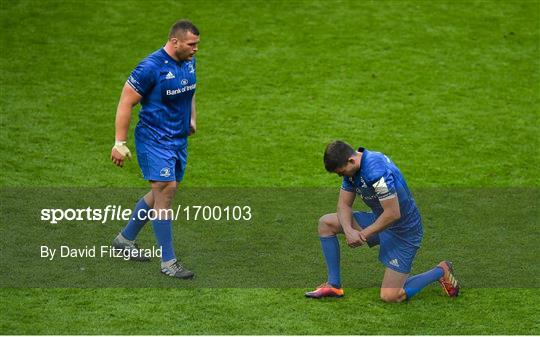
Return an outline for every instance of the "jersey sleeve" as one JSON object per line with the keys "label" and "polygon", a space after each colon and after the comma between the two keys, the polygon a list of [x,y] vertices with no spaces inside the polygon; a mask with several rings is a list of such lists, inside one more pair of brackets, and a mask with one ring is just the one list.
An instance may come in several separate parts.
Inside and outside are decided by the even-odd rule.
{"label": "jersey sleeve", "polygon": [[345,176],[344,178],[343,176],[343,180],[341,188],[342,189],[349,192],[355,192],[356,190],[354,185],[350,180],[350,178]]}
{"label": "jersey sleeve", "polygon": [[152,88],[155,84],[155,67],[149,62],[143,61],[133,70],[128,79],[127,82],[134,90],[142,96],[144,96],[149,93]]}
{"label": "jersey sleeve", "polygon": [[394,182],[394,178],[391,172],[387,171],[386,174],[382,175],[379,179],[372,184],[378,199],[381,201],[383,200],[390,199],[396,196],[396,191]]}

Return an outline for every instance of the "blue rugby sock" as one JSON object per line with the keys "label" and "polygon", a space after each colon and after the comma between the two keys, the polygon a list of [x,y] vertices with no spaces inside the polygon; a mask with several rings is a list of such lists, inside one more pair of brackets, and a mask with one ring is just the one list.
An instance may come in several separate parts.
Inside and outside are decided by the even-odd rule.
{"label": "blue rugby sock", "polygon": [[[132,216],[129,222],[121,232],[124,237],[129,240],[133,241],[136,237],[144,225],[147,223],[148,219],[147,212],[152,208],[147,205],[143,197],[138,201],[132,214]],[[144,214],[141,214],[141,218],[139,218],[139,213],[141,210],[145,210]]]}
{"label": "blue rugby sock", "polygon": [[169,261],[176,258],[174,251],[172,237],[172,220],[153,220],[152,223],[155,236],[158,244],[162,249],[162,261],[164,262]]}
{"label": "blue rugby sock", "polygon": [[328,279],[328,283],[337,288],[341,288],[340,269],[340,255],[339,242],[336,236],[329,237],[320,237],[321,245],[323,253],[326,263],[327,267]]}
{"label": "blue rugby sock", "polygon": [[443,276],[444,272],[442,268],[438,266],[424,273],[412,276],[407,279],[404,285],[404,290],[407,296],[408,300],[428,285],[436,281]]}

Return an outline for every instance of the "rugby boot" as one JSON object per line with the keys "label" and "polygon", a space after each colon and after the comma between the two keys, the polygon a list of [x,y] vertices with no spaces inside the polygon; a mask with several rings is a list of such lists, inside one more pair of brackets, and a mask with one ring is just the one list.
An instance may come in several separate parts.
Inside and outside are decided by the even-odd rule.
{"label": "rugby boot", "polygon": [[305,297],[318,299],[326,297],[336,297],[338,298],[343,297],[344,293],[343,289],[334,287],[330,284],[328,283],[324,283],[319,286],[313,291],[307,292],[305,293]]}
{"label": "rugby boot", "polygon": [[178,278],[183,279],[191,279],[194,277],[194,273],[191,271],[185,268],[180,262],[176,261],[166,266],[162,266],[161,269],[161,273],[162,273],[169,276]]}
{"label": "rugby boot", "polygon": [[441,286],[445,292],[449,297],[458,297],[460,289],[460,285],[458,281],[455,277],[452,263],[448,261],[442,261],[437,265],[442,268],[444,273],[442,277],[438,279]]}

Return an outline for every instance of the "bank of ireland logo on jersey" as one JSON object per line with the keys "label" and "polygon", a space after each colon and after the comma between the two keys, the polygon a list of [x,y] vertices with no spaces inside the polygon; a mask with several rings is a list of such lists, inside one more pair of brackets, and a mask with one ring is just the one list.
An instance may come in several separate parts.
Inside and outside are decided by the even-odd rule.
{"label": "bank of ireland logo on jersey", "polygon": [[182,79],[180,83],[183,85],[187,85],[188,84],[188,80],[186,79]]}
{"label": "bank of ireland logo on jersey", "polygon": [[169,71],[166,76],[165,78],[168,79],[174,79],[175,77],[173,73]]}
{"label": "bank of ireland logo on jersey", "polygon": [[163,168],[162,168],[160,172],[160,176],[165,177],[169,177],[171,173],[170,174],[170,169],[167,167]]}

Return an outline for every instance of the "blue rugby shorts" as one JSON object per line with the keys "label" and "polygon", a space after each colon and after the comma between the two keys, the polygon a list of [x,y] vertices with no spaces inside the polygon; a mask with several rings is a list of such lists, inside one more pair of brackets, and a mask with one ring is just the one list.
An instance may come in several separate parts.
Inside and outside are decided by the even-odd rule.
{"label": "blue rugby shorts", "polygon": [[185,172],[187,160],[187,146],[177,150],[169,149],[146,143],[140,141],[136,141],[136,147],[137,159],[144,178],[145,180],[154,181],[182,181]]}
{"label": "blue rugby shorts", "polygon": [[[379,256],[379,260],[382,264],[391,269],[398,272],[408,274],[412,268],[412,264],[418,249],[422,238],[422,232],[412,231],[405,237],[398,235],[391,230],[387,229],[371,237],[368,241],[369,248],[380,244]],[[363,230],[375,222],[376,218],[375,214],[370,212],[358,212],[353,212],[354,218]],[[417,241],[418,245],[410,244]]]}

